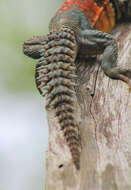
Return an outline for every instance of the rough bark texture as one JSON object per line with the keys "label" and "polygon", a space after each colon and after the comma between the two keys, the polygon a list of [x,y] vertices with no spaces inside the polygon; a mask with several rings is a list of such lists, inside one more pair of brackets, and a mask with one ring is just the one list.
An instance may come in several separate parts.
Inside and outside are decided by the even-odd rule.
{"label": "rough bark texture", "polygon": [[[47,112],[49,124],[49,141],[46,164],[46,190],[131,190],[131,94],[127,85],[120,81],[112,80],[105,76],[98,64],[91,64],[91,65],[82,63],[78,68],[78,82],[79,86],[77,90],[76,115],[76,119],[79,124],[82,148],[81,157],[81,166],[80,171],[76,171],[72,163],[71,156],[57,121],[52,110]],[[119,44],[119,65],[131,65],[131,24],[123,24],[115,28],[113,32],[114,37],[116,38]],[[95,91],[95,95],[92,97],[97,71],[98,73]]]}

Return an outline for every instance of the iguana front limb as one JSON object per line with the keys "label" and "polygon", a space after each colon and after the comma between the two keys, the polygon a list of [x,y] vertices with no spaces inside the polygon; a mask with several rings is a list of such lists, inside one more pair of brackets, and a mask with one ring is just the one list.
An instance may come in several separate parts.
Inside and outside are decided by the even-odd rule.
{"label": "iguana front limb", "polygon": [[86,31],[82,31],[79,40],[79,50],[80,55],[82,54],[83,56],[87,54],[90,56],[96,55],[103,54],[102,63],[102,65],[101,66],[105,74],[109,77],[113,79],[121,80],[127,83],[131,90],[131,67],[129,68],[125,66],[126,67],[123,67],[117,66],[118,51],[117,42],[113,39],[112,35],[96,30],[84,30]]}

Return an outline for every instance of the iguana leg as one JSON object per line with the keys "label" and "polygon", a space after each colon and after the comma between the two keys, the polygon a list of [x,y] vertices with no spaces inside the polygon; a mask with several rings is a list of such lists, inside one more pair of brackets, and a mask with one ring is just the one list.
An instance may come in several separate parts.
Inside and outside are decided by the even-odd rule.
{"label": "iguana leg", "polygon": [[126,67],[121,67],[117,66],[118,49],[116,40],[109,34],[95,30],[84,30],[86,31],[82,31],[79,37],[79,54],[83,56],[87,55],[86,54],[90,56],[99,54],[103,54],[102,64],[102,68],[105,74],[109,77],[113,79],[121,80],[127,83],[131,89],[131,66],[130,68]]}
{"label": "iguana leg", "polygon": [[34,59],[39,59],[41,56],[41,50],[43,46],[42,42],[44,42],[44,40],[48,37],[44,36],[35,36],[25,41],[23,45],[23,50],[24,54],[28,56],[29,57],[33,58]]}

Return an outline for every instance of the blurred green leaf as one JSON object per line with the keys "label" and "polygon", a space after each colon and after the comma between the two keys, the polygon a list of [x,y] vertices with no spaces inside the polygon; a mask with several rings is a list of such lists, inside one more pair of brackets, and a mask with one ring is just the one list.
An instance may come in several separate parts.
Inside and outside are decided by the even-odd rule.
{"label": "blurred green leaf", "polygon": [[48,24],[50,19],[54,14],[57,9],[63,1],[54,1],[50,0],[46,1],[41,0],[35,1],[37,0],[30,0],[26,1],[26,0],[21,1],[13,0],[12,1],[8,0],[1,0],[0,3],[0,50],[1,54],[0,65],[0,81],[3,82],[1,86],[5,88],[9,91],[20,92],[24,92],[29,91],[36,92],[34,77],[34,69],[37,62],[31,59],[26,57],[22,52],[22,45],[24,41],[34,35],[45,34],[48,32]]}

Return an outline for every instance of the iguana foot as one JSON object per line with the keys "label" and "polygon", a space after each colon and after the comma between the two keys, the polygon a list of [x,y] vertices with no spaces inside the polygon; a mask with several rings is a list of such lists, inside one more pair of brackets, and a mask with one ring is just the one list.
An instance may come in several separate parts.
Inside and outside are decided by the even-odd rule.
{"label": "iguana foot", "polygon": [[127,83],[130,89],[131,92],[131,68],[125,67],[115,67],[111,69],[107,72],[109,73],[106,73],[110,78],[125,81],[123,82]]}
{"label": "iguana foot", "polygon": [[42,46],[42,42],[48,37],[44,36],[35,36],[25,41],[23,45],[23,53],[29,57],[33,58],[34,59],[39,59],[41,56],[41,51],[43,44]]}

